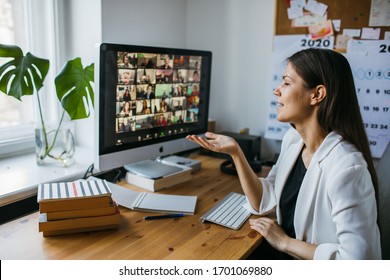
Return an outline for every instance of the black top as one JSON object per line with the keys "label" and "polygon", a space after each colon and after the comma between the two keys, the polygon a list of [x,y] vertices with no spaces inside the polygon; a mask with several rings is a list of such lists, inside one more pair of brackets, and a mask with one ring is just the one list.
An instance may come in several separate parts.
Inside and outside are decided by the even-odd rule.
{"label": "black top", "polygon": [[306,172],[306,168],[303,162],[302,157],[302,152],[301,152],[288,178],[281,195],[280,202],[282,226],[288,236],[295,238],[294,220],[294,216],[297,198],[300,188]]}
{"label": "black top", "polygon": [[[290,237],[295,238],[295,231],[293,223],[294,219],[294,215],[297,197],[306,171],[302,158],[302,152],[301,152],[291,172],[285,185],[281,195],[280,204],[282,219],[282,227],[285,231]],[[254,251],[248,258],[252,260],[256,259],[273,260],[289,260],[293,259],[293,257],[285,253],[278,251],[271,246],[267,241],[268,240],[263,240],[259,247],[257,247]]]}

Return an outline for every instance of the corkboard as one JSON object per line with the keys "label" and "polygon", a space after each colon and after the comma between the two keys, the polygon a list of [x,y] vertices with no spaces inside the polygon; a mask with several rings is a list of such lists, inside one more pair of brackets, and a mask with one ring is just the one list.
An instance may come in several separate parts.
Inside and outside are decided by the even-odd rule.
{"label": "corkboard", "polygon": [[[390,31],[390,27],[377,26],[373,27],[369,26],[369,22],[371,6],[371,0],[319,0],[317,1],[328,5],[327,16],[328,19],[341,19],[341,28],[340,33],[342,33],[343,29],[362,29],[363,27],[376,28],[381,28],[380,39],[384,39],[384,31]],[[308,28],[304,27],[294,28],[296,27],[291,27],[291,20],[288,19],[287,10],[290,7],[289,0],[276,0],[275,31],[275,35],[308,34]]]}

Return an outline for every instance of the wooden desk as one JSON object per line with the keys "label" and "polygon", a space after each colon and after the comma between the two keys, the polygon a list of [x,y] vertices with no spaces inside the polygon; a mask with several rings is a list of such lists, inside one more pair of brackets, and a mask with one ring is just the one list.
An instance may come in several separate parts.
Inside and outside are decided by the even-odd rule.
{"label": "wooden desk", "polygon": [[[198,219],[217,202],[232,191],[242,193],[238,177],[224,174],[219,171],[219,165],[223,160],[195,154],[190,157],[202,161],[202,169],[194,174],[192,181],[161,191],[161,193],[188,195],[197,195],[198,199],[195,215],[181,218],[146,221],[142,218],[149,213],[132,211],[121,207],[122,221],[118,229],[87,233],[83,233],[54,237],[43,237],[42,233],[38,232],[38,212],[26,216],[0,226],[0,259],[138,259],[190,259],[194,260],[209,259],[245,259],[262,240],[261,235],[255,231],[250,229],[248,220],[238,231],[233,230],[211,223],[203,223]],[[266,174],[270,170],[265,167],[262,173]],[[135,187],[123,183],[131,188]]]}

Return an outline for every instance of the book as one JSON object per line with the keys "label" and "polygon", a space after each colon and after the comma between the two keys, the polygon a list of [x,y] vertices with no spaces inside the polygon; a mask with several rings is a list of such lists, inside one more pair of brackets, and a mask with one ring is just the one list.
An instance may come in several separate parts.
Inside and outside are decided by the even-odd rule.
{"label": "book", "polygon": [[120,213],[119,208],[115,203],[115,213],[110,215],[105,215],[99,216],[78,218],[66,219],[50,221],[47,218],[47,213],[41,213],[39,216],[39,232],[70,232],[78,230],[88,230],[96,228],[107,227],[115,227],[119,225],[120,221]]}
{"label": "book", "polygon": [[95,180],[91,181],[81,180],[77,180],[79,181],[54,183],[47,183],[38,185],[38,195],[37,200],[39,204],[39,209],[41,213],[45,213],[63,211],[81,209],[88,209],[109,207],[111,200],[111,192],[106,181],[104,180]]}
{"label": "book", "polygon": [[49,221],[76,218],[89,217],[107,215],[114,214],[116,210],[113,200],[110,204],[108,207],[95,208],[87,209],[80,209],[63,211],[49,212],[46,213],[47,219]]}
{"label": "book", "polygon": [[150,191],[155,192],[175,185],[192,180],[192,173],[191,175],[192,168],[187,166],[170,163],[163,163],[169,165],[174,165],[180,168],[180,171],[172,173],[166,176],[160,178],[154,179],[144,176],[140,174],[136,174],[128,171],[126,175],[126,180],[128,183]]}
{"label": "book", "polygon": [[98,226],[90,227],[78,228],[62,230],[57,230],[43,231],[43,236],[46,237],[56,236],[61,235],[65,235],[77,233],[88,232],[98,231],[110,229],[114,229],[118,227],[117,223],[112,225]]}
{"label": "book", "polygon": [[159,194],[144,192],[139,192],[108,182],[113,195],[114,199],[118,204],[122,206],[136,211],[155,212],[165,213],[169,214],[174,213],[182,213],[186,215],[194,215],[197,201],[197,196],[173,195],[163,194]]}

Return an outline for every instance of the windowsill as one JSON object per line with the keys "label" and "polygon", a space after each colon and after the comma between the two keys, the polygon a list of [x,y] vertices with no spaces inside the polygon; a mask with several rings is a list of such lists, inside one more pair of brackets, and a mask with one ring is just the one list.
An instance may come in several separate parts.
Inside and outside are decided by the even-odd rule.
{"label": "windowsill", "polygon": [[0,180],[1,184],[0,189],[0,206],[2,206],[36,195],[37,191],[37,185],[41,183],[59,181],[68,181],[82,178],[88,168],[93,162],[93,150],[78,146],[76,146],[75,163],[69,167],[62,167],[53,165],[49,166],[38,166],[36,163],[35,154],[33,153],[0,159]]}

